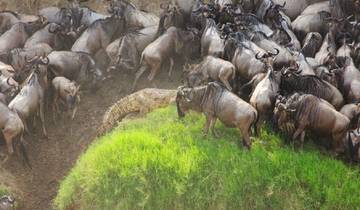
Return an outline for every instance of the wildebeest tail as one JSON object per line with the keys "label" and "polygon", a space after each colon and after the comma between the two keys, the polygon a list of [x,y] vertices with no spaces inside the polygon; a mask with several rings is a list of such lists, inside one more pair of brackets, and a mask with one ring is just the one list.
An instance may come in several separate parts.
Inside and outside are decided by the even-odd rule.
{"label": "wildebeest tail", "polygon": [[23,134],[21,134],[19,144],[20,153],[21,153],[25,166],[26,164],[31,170],[32,168],[32,166],[31,166],[29,158],[25,147],[23,138]]}
{"label": "wildebeest tail", "polygon": [[[257,135],[259,135],[257,132],[256,126],[259,120],[259,114],[256,110],[256,112],[254,112],[254,120],[250,127],[249,128],[249,133],[251,133],[251,128],[255,129],[254,130],[254,133]],[[257,111],[257,106],[256,109]]]}

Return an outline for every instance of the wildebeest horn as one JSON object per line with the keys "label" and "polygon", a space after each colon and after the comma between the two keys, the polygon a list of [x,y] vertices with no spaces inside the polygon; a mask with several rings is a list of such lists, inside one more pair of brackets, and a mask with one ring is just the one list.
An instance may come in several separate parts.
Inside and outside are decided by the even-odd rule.
{"label": "wildebeest horn", "polygon": [[42,64],[44,65],[48,65],[49,63],[49,58],[47,57],[41,57],[40,59]]}
{"label": "wildebeest horn", "polygon": [[9,86],[16,86],[14,84],[10,84],[10,81],[11,77],[9,77],[6,81]]}
{"label": "wildebeest horn", "polygon": [[260,52],[258,52],[255,56],[256,59],[259,60],[265,57],[264,56],[264,55],[260,57],[259,58]]}
{"label": "wildebeest horn", "polygon": [[40,58],[38,57],[40,56],[36,56],[31,59],[28,59],[26,55],[25,58],[25,59],[27,63],[32,63]]}
{"label": "wildebeest horn", "polygon": [[272,56],[277,56],[279,54],[280,50],[276,48],[274,48],[276,52],[275,53],[269,52],[267,53]]}

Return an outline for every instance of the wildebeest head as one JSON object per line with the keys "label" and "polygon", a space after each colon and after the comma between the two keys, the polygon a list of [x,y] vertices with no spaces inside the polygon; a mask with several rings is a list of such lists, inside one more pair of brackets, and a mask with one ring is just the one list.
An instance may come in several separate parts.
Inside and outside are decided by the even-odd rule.
{"label": "wildebeest head", "polygon": [[257,53],[255,57],[256,57],[256,59],[260,60],[265,63],[267,69],[271,70],[273,69],[273,65],[274,59],[279,53],[280,52],[279,49],[275,49],[275,51],[273,52],[268,51],[267,53],[262,56],[260,56],[260,53]]}
{"label": "wildebeest head", "polygon": [[352,161],[359,162],[360,160],[360,128],[357,128],[359,129],[353,131],[349,131],[347,137],[347,146],[349,151],[348,152]]}
{"label": "wildebeest head", "polygon": [[45,26],[46,24],[47,26],[48,22],[46,18],[42,16],[38,16],[40,17],[36,20],[28,23],[25,23],[25,31],[30,35],[34,33]]}
{"label": "wildebeest head", "polygon": [[198,30],[194,28],[190,28],[186,30],[177,30],[176,37],[177,35],[176,40],[175,49],[176,53],[185,55],[186,56],[191,57],[193,58],[198,56],[200,51],[200,35],[199,30]]}
{"label": "wildebeest head", "polygon": [[15,97],[15,96],[19,91],[20,90],[18,82],[17,82],[12,78],[14,77],[3,75],[0,71],[0,92],[10,97],[11,98]]}
{"label": "wildebeest head", "polygon": [[80,85],[77,85],[75,81],[74,81],[70,83],[69,83],[64,89],[66,96],[66,101],[69,106],[69,108],[73,110],[73,112],[71,118],[72,119],[74,119],[77,109],[76,108],[76,103],[80,102],[79,89],[80,91]]}
{"label": "wildebeest head", "polygon": [[116,15],[120,17],[124,17],[127,11],[128,12],[130,10],[134,10],[136,9],[135,5],[134,5],[130,2],[126,0],[107,0],[111,3],[109,3],[108,12],[111,14]]}
{"label": "wildebeest head", "polygon": [[0,198],[0,209],[5,210],[11,210],[15,208],[15,199],[13,197],[9,196],[4,196]]}
{"label": "wildebeest head", "polygon": [[199,86],[203,84],[207,81],[207,78],[204,78],[203,74],[202,73],[198,68],[201,67],[198,65],[190,65],[184,69],[184,72],[187,73],[186,78],[186,86],[189,87],[195,87]]}
{"label": "wildebeest head", "polygon": [[29,60],[27,58],[27,64],[28,62],[31,66],[32,72],[38,75],[39,79],[39,81],[44,88],[47,89],[48,87],[47,71],[49,62],[49,58],[47,57],[43,57],[35,56],[35,57]]}
{"label": "wildebeest head", "polygon": [[190,88],[182,86],[178,88],[178,90],[176,100],[178,114],[180,118],[185,116],[185,113],[192,109],[199,111],[202,102],[204,96],[206,92],[207,86],[202,86],[194,88]]}
{"label": "wildebeest head", "polygon": [[85,80],[89,81],[91,84],[91,88],[94,90],[98,87],[99,83],[104,80],[104,76],[102,72],[97,66],[94,60],[89,54],[84,53],[80,55],[80,59],[83,64],[86,68],[84,70],[87,72],[83,72],[86,76]]}

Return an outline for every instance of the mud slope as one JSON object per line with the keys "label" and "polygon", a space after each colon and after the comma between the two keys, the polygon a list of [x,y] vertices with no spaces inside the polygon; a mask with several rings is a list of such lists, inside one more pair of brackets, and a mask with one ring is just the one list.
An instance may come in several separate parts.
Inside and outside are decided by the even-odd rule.
{"label": "mud slope", "polygon": [[[107,108],[121,98],[128,94],[127,90],[133,78],[118,74],[104,83],[101,89],[94,93],[83,93],[82,95],[80,108],[76,118],[73,122],[63,118],[58,120],[56,124],[52,123],[51,113],[47,111],[47,127],[49,135],[48,140],[43,137],[39,128],[34,129],[32,136],[26,136],[27,144],[27,148],[33,169],[31,170],[24,168],[20,162],[15,158],[8,162],[4,168],[14,175],[18,187],[23,193],[23,203],[21,209],[28,210],[46,210],[51,209],[51,203],[57,192],[59,183],[73,166],[77,159],[84,151],[93,140],[96,130],[100,123],[103,115]],[[167,78],[165,71],[159,76],[156,85],[159,88],[173,88],[180,84],[171,82]],[[144,77],[140,82],[139,89],[150,85],[146,81]],[[173,80],[180,81],[180,70],[177,70],[177,75],[173,75]]]}

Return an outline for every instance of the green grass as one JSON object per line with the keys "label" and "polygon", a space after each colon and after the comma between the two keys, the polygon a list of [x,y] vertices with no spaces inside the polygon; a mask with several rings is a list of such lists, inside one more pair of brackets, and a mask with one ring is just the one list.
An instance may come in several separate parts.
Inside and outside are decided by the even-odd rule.
{"label": "green grass", "polygon": [[8,188],[4,187],[5,186],[0,185],[0,198],[4,196],[5,195],[9,195],[9,191]]}
{"label": "green grass", "polygon": [[54,203],[55,209],[208,209],[360,209],[360,168],[346,165],[342,162],[322,154],[312,147],[307,147],[301,152],[294,151],[293,147],[284,145],[279,136],[263,131],[260,138],[255,140],[251,152],[238,147],[239,130],[226,128],[219,122],[217,128],[222,134],[222,138],[218,140],[211,137],[204,139],[202,133],[204,118],[197,114],[192,114],[181,120],[177,118],[176,109],[172,107],[156,111],[144,118],[121,125],[118,129],[94,143],[81,158],[62,183]]}

